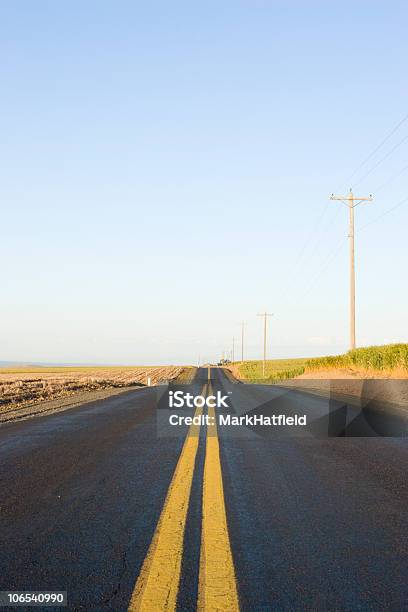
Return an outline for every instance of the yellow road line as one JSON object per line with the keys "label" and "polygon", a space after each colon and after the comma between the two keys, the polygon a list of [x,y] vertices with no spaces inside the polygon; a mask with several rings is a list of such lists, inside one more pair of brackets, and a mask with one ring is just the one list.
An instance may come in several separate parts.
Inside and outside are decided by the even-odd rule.
{"label": "yellow road line", "polygon": [[228,531],[222,477],[218,438],[215,412],[214,408],[209,408],[208,413],[212,424],[207,426],[206,452],[204,472],[202,516],[202,527],[199,581],[198,610],[203,611],[219,611],[228,612],[239,611],[239,604],[233,560]]}
{"label": "yellow road line", "polygon": [[[176,610],[177,597],[179,586],[183,548],[183,541],[191,488],[199,439],[199,426],[191,425],[188,433],[170,485],[156,530],[135,586],[129,606],[129,612],[159,612]],[[202,415],[202,408],[195,411],[195,416]]]}

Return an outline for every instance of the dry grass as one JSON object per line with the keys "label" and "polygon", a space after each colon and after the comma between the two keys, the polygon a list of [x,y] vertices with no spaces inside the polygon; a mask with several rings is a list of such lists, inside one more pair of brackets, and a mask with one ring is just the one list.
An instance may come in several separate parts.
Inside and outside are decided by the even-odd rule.
{"label": "dry grass", "polygon": [[172,380],[179,377],[186,378],[194,375],[195,368],[187,368],[180,366],[159,366],[121,367],[44,367],[8,368],[0,369],[0,411],[6,411],[38,403],[44,401],[71,395],[82,391],[86,391],[146,385],[149,378],[152,386],[164,380]]}

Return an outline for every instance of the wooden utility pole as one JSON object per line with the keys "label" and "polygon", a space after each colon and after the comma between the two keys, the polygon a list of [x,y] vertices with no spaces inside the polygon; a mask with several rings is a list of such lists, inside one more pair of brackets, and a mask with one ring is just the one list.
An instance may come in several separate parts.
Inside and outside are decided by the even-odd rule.
{"label": "wooden utility pole", "polygon": [[355,312],[355,241],[354,218],[354,208],[364,202],[371,202],[373,199],[371,195],[368,197],[354,197],[351,187],[348,196],[335,196],[333,193],[330,197],[331,200],[338,200],[345,204],[349,209],[349,232],[348,236],[349,240],[349,247],[350,287],[349,291],[350,309],[350,350],[356,349],[356,335]]}
{"label": "wooden utility pole", "polygon": [[273,314],[269,313],[266,312],[256,315],[264,318],[264,324],[263,345],[263,378],[265,378],[265,369],[266,355],[267,333],[267,318],[273,316]]}

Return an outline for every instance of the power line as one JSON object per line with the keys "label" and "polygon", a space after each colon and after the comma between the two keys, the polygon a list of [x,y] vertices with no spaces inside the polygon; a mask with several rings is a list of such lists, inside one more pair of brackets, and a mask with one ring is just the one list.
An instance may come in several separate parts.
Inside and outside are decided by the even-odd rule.
{"label": "power line", "polygon": [[407,140],[408,140],[408,135],[406,135],[403,139],[396,144],[388,153],[384,156],[368,171],[363,176],[358,182],[354,184],[354,187],[360,185],[363,180],[368,176],[384,161],[402,144]]}
{"label": "power line", "polygon": [[[295,272],[304,258],[304,254],[311,243],[313,238],[317,236],[317,231],[320,227],[328,207],[326,206],[313,226],[311,231],[299,252],[294,264],[290,265],[288,280],[281,295],[280,300],[286,298],[295,276]],[[356,168],[348,178],[347,183],[356,175],[359,170],[365,166],[368,162],[408,119],[408,114],[402,118],[382,140]],[[326,259],[322,267],[318,273],[307,287],[306,291],[301,295],[300,299],[306,296],[310,291],[326,269],[337,256],[344,245],[344,239],[342,239],[335,249]],[[400,146],[408,139],[408,135],[401,140],[365,173],[360,179],[356,185],[358,185],[368,176]],[[355,231],[359,231],[367,227],[406,202],[408,197],[403,200],[383,213],[373,220]],[[376,191],[377,192],[383,189],[408,170],[408,164],[397,173],[385,181]],[[315,247],[309,255],[308,260],[315,252],[320,243],[317,241]],[[299,300],[299,296],[295,299]]]}
{"label": "power line", "polygon": [[[322,222],[329,207],[326,205],[317,219],[317,221],[313,226],[312,230],[302,247],[294,263],[289,267],[287,275],[287,280],[283,287],[283,289],[277,301],[280,302],[284,302],[288,294],[293,289],[292,285],[295,280],[295,275],[300,263],[300,267],[304,267],[305,263],[315,254],[317,249],[321,243],[318,239],[322,230],[325,235],[327,230],[332,224],[338,214],[338,210],[332,217],[328,218],[328,223],[324,223],[322,227]],[[312,249],[309,253],[307,259],[302,261],[302,257],[306,251],[307,247],[313,245]],[[311,241],[313,237],[315,240]]]}
{"label": "power line", "polygon": [[320,225],[322,220],[325,215],[327,210],[327,206],[325,206],[322,211],[319,215],[316,222],[313,225],[311,230],[301,248],[293,264],[289,266],[286,283],[284,285],[281,295],[279,299],[283,299],[286,296],[292,281],[294,277],[294,273],[296,269],[301,261],[303,256],[313,237],[316,236],[316,232]]}
{"label": "power line", "polygon": [[[293,281],[295,277],[296,271],[304,258],[304,254],[312,242],[312,239],[317,237],[317,232],[326,213],[327,207],[326,205],[318,218],[306,240],[301,248],[295,261],[289,269],[287,281],[284,286],[279,301],[284,300],[292,286]],[[348,178],[347,183],[363,167],[392,136],[408,118],[408,113],[398,123],[363,161],[359,165]],[[408,139],[408,134],[400,141],[367,172],[363,176],[356,185],[357,186],[368,176],[400,146]],[[407,165],[403,170],[391,178],[378,189],[381,190],[408,169]],[[316,241],[315,247],[309,255],[308,259],[313,256],[320,242]]]}
{"label": "power line", "polygon": [[329,255],[326,259],[323,265],[320,269],[317,275],[314,276],[312,282],[307,285],[305,290],[297,299],[298,302],[308,295],[322,275],[329,266],[336,258],[339,254],[346,243],[346,239],[347,238],[343,237],[336,247]]}
{"label": "power line", "polygon": [[398,178],[408,170],[408,163],[407,165],[403,167],[400,171],[393,175],[382,184],[374,190],[374,194],[375,192],[376,194],[387,186],[391,184],[392,182]]}
{"label": "power line", "polygon": [[401,119],[398,123],[374,149],[355,169],[342,185],[350,183],[350,181],[357,173],[378,151],[391,137],[408,118],[408,114]]}
{"label": "power line", "polygon": [[294,269],[296,266],[300,261],[307,247],[310,243],[313,237],[316,236],[316,232],[326,214],[327,208],[329,207],[325,206],[324,207],[322,212],[318,217],[317,221],[312,227],[312,229],[305,242],[304,243],[302,248],[293,266]]}
{"label": "power line", "polygon": [[408,197],[406,197],[390,208],[385,211],[374,219],[370,221],[364,225],[356,229],[358,230],[355,231],[359,232],[376,222],[382,218],[386,215],[392,212],[401,206],[408,201]]}
{"label": "power line", "polygon": [[[330,252],[323,265],[318,272],[313,278],[311,282],[306,287],[305,291],[301,293],[301,295],[297,297],[297,301],[301,300],[308,295],[324,272],[340,253],[342,249],[345,245],[346,238],[342,238],[333,251]],[[355,233],[359,232],[365,229],[372,224],[379,220],[386,215],[392,212],[405,203],[408,202],[408,197],[406,197],[390,208],[385,211],[374,219],[360,227],[356,228]]]}

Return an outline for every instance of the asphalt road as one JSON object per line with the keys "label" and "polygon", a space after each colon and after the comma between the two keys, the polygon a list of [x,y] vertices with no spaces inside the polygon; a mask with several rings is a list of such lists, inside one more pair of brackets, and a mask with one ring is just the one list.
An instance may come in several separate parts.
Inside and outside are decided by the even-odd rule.
{"label": "asphalt road", "polygon": [[[203,549],[211,556],[216,546],[234,568],[229,575],[230,603],[225,609],[236,609],[235,593],[242,611],[337,610],[408,610],[408,438],[370,435],[362,438],[339,406],[328,421],[326,400],[277,388],[235,384],[220,369],[210,369],[211,386],[206,391],[230,393],[229,408],[220,408],[219,415],[307,414],[310,424],[305,428],[224,425],[215,432],[220,445],[212,449],[215,463],[219,455],[222,483],[217,483],[217,465],[207,460],[210,433],[205,426],[198,429],[197,445],[188,449],[184,467],[179,465],[186,447],[187,424],[174,428],[162,427],[167,397],[160,388],[137,390],[55,414],[0,426],[0,590],[67,590],[69,610],[127,610],[144,570],[152,574],[151,541],[166,527],[163,516],[182,524],[182,546],[176,600],[178,610],[195,610],[204,590],[210,602],[212,584],[202,585],[201,572]],[[211,518],[213,510],[219,524],[225,513],[227,528],[211,546]],[[208,371],[201,368],[193,385],[179,388],[198,395],[208,381]],[[178,501],[186,512],[185,520],[172,516],[168,506]],[[156,540],[156,549],[165,545],[168,534]],[[191,482],[182,477],[188,472],[188,461],[192,465]],[[213,487],[218,496],[208,501]],[[209,488],[203,498],[204,480]],[[182,413],[193,416],[193,408]],[[181,495],[188,495],[187,507]],[[169,490],[176,491],[172,502]]]}

